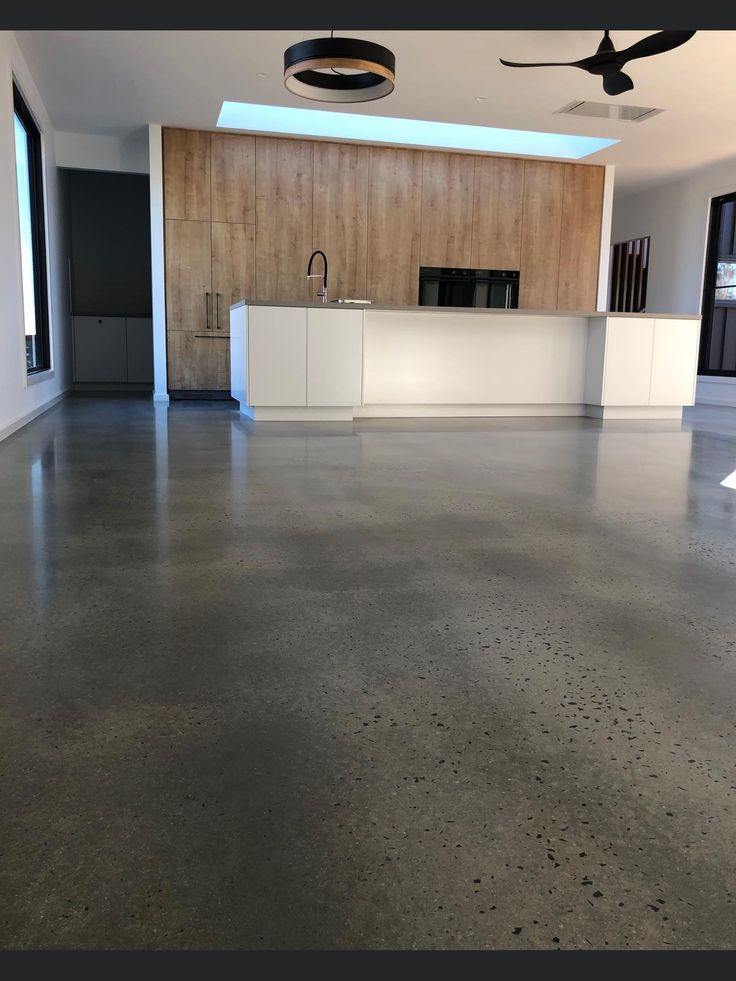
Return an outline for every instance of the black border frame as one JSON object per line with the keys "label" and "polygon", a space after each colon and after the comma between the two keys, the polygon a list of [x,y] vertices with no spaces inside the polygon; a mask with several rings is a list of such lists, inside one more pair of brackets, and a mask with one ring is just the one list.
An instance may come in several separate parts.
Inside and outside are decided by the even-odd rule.
{"label": "black border frame", "polygon": [[716,377],[736,377],[736,371],[713,369],[708,367],[711,352],[714,303],[713,295],[718,256],[718,242],[720,230],[721,207],[725,204],[736,200],[736,191],[711,198],[708,225],[708,233],[701,305],[701,328],[698,367],[698,375]]}
{"label": "black border frame", "polygon": [[47,263],[42,141],[41,132],[17,84],[13,79],[13,103],[14,111],[24,128],[26,135],[29,165],[32,248],[34,275],[34,290],[36,317],[36,336],[38,340],[38,365],[26,369],[31,376],[51,369]]}

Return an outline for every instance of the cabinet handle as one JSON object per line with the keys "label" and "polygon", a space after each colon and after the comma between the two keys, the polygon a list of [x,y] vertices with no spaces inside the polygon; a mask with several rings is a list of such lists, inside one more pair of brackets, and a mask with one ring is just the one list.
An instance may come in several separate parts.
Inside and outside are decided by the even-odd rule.
{"label": "cabinet handle", "polygon": [[215,294],[216,298],[216,327],[218,330],[221,329],[220,320],[220,293],[218,292]]}
{"label": "cabinet handle", "polygon": [[211,330],[210,315],[210,292],[205,292],[205,311],[206,325],[206,329]]}

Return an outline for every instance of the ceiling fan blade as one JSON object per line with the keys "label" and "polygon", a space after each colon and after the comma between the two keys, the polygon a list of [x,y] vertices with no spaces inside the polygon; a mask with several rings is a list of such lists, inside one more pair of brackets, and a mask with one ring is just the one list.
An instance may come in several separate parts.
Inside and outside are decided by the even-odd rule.
{"label": "ceiling fan blade", "polygon": [[612,71],[603,75],[603,87],[606,94],[613,96],[621,94],[634,88],[634,84],[631,78],[626,74],[621,71]]}
{"label": "ceiling fan blade", "polygon": [[557,66],[564,67],[577,66],[577,62],[567,63],[518,63],[509,61],[502,59],[498,59],[503,65],[511,67],[553,67]]}
{"label": "ceiling fan blade", "polygon": [[647,57],[667,52],[685,43],[693,37],[696,31],[662,31],[645,37],[628,48],[617,52],[616,57],[617,62],[622,65],[631,60],[637,58]]}

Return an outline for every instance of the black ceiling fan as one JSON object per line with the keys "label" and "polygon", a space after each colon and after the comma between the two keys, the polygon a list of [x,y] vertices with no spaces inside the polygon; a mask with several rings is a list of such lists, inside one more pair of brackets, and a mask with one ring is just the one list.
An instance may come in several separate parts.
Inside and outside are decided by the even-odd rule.
{"label": "black ceiling fan", "polygon": [[610,32],[605,31],[596,53],[589,57],[569,63],[520,63],[499,59],[503,65],[511,67],[541,67],[560,66],[580,68],[592,74],[602,76],[604,91],[610,96],[618,95],[633,88],[634,84],[631,78],[622,71],[623,67],[629,60],[657,55],[673,49],[687,42],[696,32],[692,31],[662,31],[648,36],[621,51],[616,50],[609,36]]}

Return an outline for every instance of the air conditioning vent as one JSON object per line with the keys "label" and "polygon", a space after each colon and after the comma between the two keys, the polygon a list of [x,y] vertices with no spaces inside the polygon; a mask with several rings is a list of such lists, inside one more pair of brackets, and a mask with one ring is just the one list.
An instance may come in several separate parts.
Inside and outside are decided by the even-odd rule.
{"label": "air conditioning vent", "polygon": [[651,117],[664,111],[664,110],[656,108],[632,106],[609,103],[602,103],[586,101],[574,101],[556,112],[560,114],[565,114],[638,122]]}

